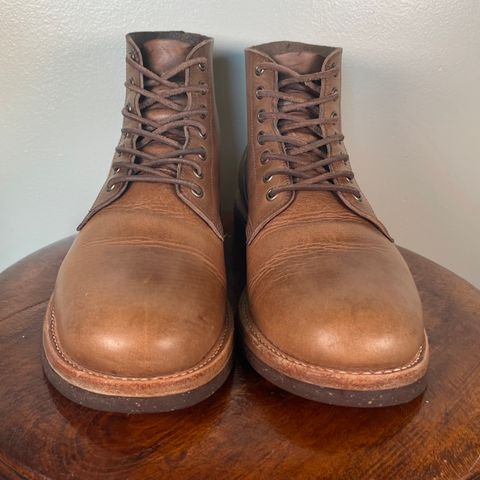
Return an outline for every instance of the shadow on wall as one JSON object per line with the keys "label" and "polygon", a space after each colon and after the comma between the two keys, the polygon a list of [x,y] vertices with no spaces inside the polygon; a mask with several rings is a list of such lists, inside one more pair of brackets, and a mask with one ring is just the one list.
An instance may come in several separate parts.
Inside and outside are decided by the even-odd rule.
{"label": "shadow on wall", "polygon": [[220,155],[220,172],[222,211],[232,211],[237,184],[238,165],[246,144],[246,118],[244,52],[229,52],[225,51],[216,54],[214,60],[215,90],[219,117],[221,146]]}

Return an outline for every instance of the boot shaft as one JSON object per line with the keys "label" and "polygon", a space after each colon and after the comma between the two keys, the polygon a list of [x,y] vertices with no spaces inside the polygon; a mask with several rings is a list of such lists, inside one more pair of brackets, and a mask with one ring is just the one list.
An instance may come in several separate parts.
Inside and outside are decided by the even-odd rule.
{"label": "boot shaft", "polygon": [[377,218],[355,180],[344,143],[341,122],[341,70],[342,50],[338,48],[289,42],[274,42],[252,47],[246,50],[247,112],[248,116],[248,143],[246,165],[247,174],[248,208],[247,241],[251,242],[267,223],[295,204],[296,210],[311,209],[312,202],[319,204],[316,208],[321,216],[321,203],[326,201],[332,203],[341,215],[346,210],[372,223],[389,238],[388,232]]}
{"label": "boot shaft", "polygon": [[[175,204],[175,199],[186,204],[208,224],[219,237],[223,236],[219,213],[219,157],[218,121],[214,93],[213,66],[213,39],[200,35],[181,32],[136,32],[126,36],[126,90],[125,105],[122,111],[123,119],[122,135],[116,149],[109,174],[93,206],[79,227],[80,229],[98,212],[121,198],[131,198],[148,190],[156,195],[164,196]],[[152,190],[147,184],[156,183],[156,190]]]}

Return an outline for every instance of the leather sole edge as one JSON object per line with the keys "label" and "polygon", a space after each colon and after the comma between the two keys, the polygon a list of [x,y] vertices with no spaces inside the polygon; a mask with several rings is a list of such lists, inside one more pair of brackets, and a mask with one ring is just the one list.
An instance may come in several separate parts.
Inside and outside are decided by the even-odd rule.
{"label": "leather sole edge", "polygon": [[[68,362],[59,353],[52,339],[50,324],[52,299],[48,306],[44,323],[42,358],[44,372],[48,380],[62,395],[76,403],[97,410],[121,413],[146,413],[163,412],[186,408],[196,404],[211,396],[227,379],[232,368],[233,360],[233,317],[230,306],[227,307],[225,329],[221,336],[222,342],[220,347],[216,344],[206,356],[209,360],[190,370],[176,374],[149,378],[127,378],[110,376],[81,369]],[[216,355],[211,355],[212,350]]]}

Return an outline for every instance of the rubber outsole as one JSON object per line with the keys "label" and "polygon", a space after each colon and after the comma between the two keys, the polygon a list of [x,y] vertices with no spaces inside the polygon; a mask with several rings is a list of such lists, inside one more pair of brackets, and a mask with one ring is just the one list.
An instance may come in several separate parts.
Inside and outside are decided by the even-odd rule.
{"label": "rubber outsole", "polygon": [[222,371],[215,377],[207,383],[195,389],[176,394],[159,397],[126,397],[100,394],[83,389],[73,385],[64,379],[52,368],[43,353],[42,361],[45,374],[51,384],[65,397],[79,405],[96,410],[109,412],[131,414],[167,412],[187,408],[197,404],[213,395],[223,384],[229,376],[232,365],[232,356]]}

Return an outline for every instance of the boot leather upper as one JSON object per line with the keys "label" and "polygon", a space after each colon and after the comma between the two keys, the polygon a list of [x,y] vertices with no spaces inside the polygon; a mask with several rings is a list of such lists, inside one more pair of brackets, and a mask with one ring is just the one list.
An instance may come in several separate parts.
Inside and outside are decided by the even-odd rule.
{"label": "boot leather upper", "polygon": [[[94,205],[80,227],[80,231],[60,268],[53,296],[53,312],[57,339],[66,357],[81,368],[109,375],[132,377],[148,377],[174,374],[199,364],[220,337],[225,325],[226,285],[223,249],[223,237],[219,214],[217,117],[213,91],[212,58],[212,39],[181,32],[151,33],[147,32],[127,35],[127,58],[160,75],[184,61],[192,60],[184,75],[173,79],[177,83],[204,87],[173,98],[178,102],[184,101],[186,108],[204,112],[193,117],[204,129],[202,136],[195,127],[178,127],[184,131],[186,148],[202,147],[206,155],[184,155],[201,166],[201,179],[188,164],[177,165],[172,173],[172,165],[159,166],[171,177],[192,182],[202,190],[192,191],[189,183],[157,183],[121,180],[132,172],[126,168],[112,168]],[[130,133],[123,133],[119,145],[127,150],[115,155],[114,161],[139,162],[128,150],[143,144],[142,150],[153,157],[168,153],[173,147],[154,141],[150,142],[134,131],[142,126],[133,116],[140,113],[148,119],[159,120],[172,117],[178,112],[152,102],[140,112],[146,95],[127,88],[125,108],[130,116],[123,121]],[[139,88],[161,92],[162,88],[146,80],[140,71],[127,62],[127,81]],[[195,64],[196,58],[207,59]]]}
{"label": "boot leather upper", "polygon": [[[335,118],[335,122],[327,123],[321,126],[323,137],[341,133],[340,99],[341,49],[278,42],[250,48],[246,51],[248,130],[249,140],[246,165],[248,214],[247,235],[247,287],[250,312],[253,320],[264,336],[278,349],[301,361],[318,366],[349,371],[354,370],[382,372],[408,365],[418,354],[424,343],[424,331],[420,299],[409,269],[387,232],[361,193],[360,200],[349,192],[313,191],[282,191],[270,199],[266,197],[270,189],[292,184],[293,180],[287,175],[269,175],[270,171],[288,166],[280,160],[260,161],[265,150],[282,153],[282,144],[273,142],[259,143],[258,136],[278,133],[277,123],[259,119],[259,112],[278,110],[278,101],[269,97],[257,97],[256,92],[278,89],[279,75],[275,71],[258,69],[262,62],[279,62],[301,74],[323,72],[335,67],[338,74],[321,80],[321,96],[338,93],[335,99],[320,105],[319,118]],[[346,152],[343,142],[336,142],[328,146],[328,156]],[[340,161],[328,166],[330,172],[350,170],[350,163]],[[347,184],[359,188],[355,180],[336,178],[331,183]]]}

